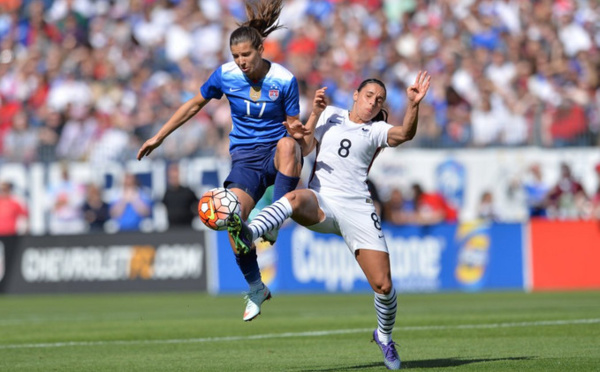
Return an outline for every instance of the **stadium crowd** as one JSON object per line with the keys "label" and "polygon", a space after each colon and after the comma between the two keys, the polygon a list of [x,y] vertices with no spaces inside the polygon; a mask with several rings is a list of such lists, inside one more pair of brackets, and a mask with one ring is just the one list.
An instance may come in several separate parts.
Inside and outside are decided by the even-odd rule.
{"label": "stadium crowd", "polygon": [[[538,146],[547,148],[600,145],[600,2],[588,0],[287,0],[280,21],[287,28],[274,32],[265,43],[265,58],[283,64],[297,76],[301,94],[301,115],[307,115],[315,89],[325,85],[332,105],[350,107],[355,86],[365,77],[377,77],[387,83],[389,123],[400,123],[404,112],[406,87],[421,68],[432,74],[432,87],[421,105],[418,137],[404,146],[428,148],[476,148],[498,146]],[[231,58],[227,43],[229,34],[245,16],[243,0],[0,0],[0,164],[66,161],[86,161],[92,163],[133,160],[142,142],[151,136],[182,103],[194,95],[213,69]],[[227,100],[214,101],[174,134],[152,155],[169,160],[200,156],[228,157],[228,135],[231,122]],[[493,216],[489,208],[482,207],[482,214]],[[490,196],[482,197],[482,204],[491,204]],[[389,214],[388,220],[406,220]],[[412,193],[419,195],[416,184]]]}
{"label": "stadium crowd", "polygon": [[[536,145],[548,147],[567,146],[597,146],[600,127],[600,104],[599,83],[600,8],[597,1],[580,0],[440,0],[436,1],[352,0],[288,0],[280,20],[287,27],[266,41],[265,57],[288,67],[297,76],[305,108],[317,87],[326,85],[333,105],[349,107],[354,86],[365,77],[378,77],[387,83],[390,122],[399,124],[405,103],[404,89],[421,67],[433,76],[431,92],[422,106],[419,134],[410,146],[429,147],[474,147]],[[226,40],[230,32],[245,15],[242,0],[142,0],[120,1],[96,0],[7,0],[0,2],[0,152],[2,161],[23,162],[65,160],[97,161],[134,159],[134,150],[157,129],[180,104],[195,94],[210,71],[230,58]],[[226,156],[228,128],[231,124],[226,100],[220,100],[179,131],[156,154],[169,159],[208,155]]]}

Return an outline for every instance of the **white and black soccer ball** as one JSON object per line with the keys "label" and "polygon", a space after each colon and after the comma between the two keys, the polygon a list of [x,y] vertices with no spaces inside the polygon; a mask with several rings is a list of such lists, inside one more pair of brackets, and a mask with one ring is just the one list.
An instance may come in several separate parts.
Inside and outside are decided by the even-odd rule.
{"label": "white and black soccer ball", "polygon": [[198,211],[199,217],[204,224],[211,229],[220,231],[220,230],[227,230],[227,220],[232,213],[235,213],[239,215],[241,210],[239,201],[234,193],[227,189],[221,187],[208,190],[199,200]]}

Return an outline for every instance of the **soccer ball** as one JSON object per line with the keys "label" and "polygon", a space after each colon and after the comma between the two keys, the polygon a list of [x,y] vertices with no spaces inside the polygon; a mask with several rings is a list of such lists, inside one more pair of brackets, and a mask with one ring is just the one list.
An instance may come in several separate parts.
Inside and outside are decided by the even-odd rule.
{"label": "soccer ball", "polygon": [[227,230],[227,222],[231,213],[240,213],[240,204],[235,194],[229,190],[219,187],[207,191],[200,199],[198,206],[198,211],[201,221],[209,228],[213,230]]}

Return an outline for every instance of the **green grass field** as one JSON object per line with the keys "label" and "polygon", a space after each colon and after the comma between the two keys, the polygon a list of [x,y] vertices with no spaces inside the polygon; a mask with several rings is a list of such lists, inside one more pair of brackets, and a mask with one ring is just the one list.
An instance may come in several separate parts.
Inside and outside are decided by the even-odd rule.
{"label": "green grass field", "polygon": [[[379,349],[370,341],[372,330],[376,324],[371,295],[277,295],[264,305],[262,315],[251,323],[241,321],[243,306],[242,297],[171,293],[155,294],[21,296],[0,296],[0,371],[358,371],[385,371]],[[417,371],[441,370],[496,371],[600,371],[600,292],[534,293],[499,292],[478,294],[451,293],[439,294],[399,294],[399,310],[394,335],[403,361],[402,368]]]}

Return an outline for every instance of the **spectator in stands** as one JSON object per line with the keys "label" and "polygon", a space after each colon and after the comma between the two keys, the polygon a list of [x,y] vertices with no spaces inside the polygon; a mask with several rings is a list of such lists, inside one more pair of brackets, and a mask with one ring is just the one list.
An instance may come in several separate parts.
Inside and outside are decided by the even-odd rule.
{"label": "spectator in stands", "polygon": [[60,159],[78,161],[87,159],[91,147],[94,139],[98,132],[98,123],[95,116],[90,108],[85,106],[79,107],[71,107],[67,113],[67,119],[59,138],[56,149],[56,153]]}
{"label": "spectator in stands", "polygon": [[413,193],[413,202],[415,206],[415,223],[422,225],[432,225],[447,222],[451,223],[457,221],[457,211],[452,208],[442,195],[436,192],[424,192],[420,184],[418,183],[414,183],[411,188]]}
{"label": "spectator in stands", "polygon": [[529,169],[529,176],[523,184],[524,192],[525,190],[526,201],[530,218],[541,217],[547,217],[547,197],[550,187],[544,182],[540,164],[535,163]]}
{"label": "spectator in stands", "polygon": [[28,216],[28,210],[13,194],[13,185],[9,182],[3,180],[0,184],[0,236],[8,236],[17,235],[18,233],[26,231],[26,220]]}
{"label": "spectator in stands", "polygon": [[494,203],[493,194],[489,191],[484,191],[481,195],[478,207],[477,208],[477,218],[489,221],[499,221],[500,219],[498,214]]}
{"label": "spectator in stands", "polygon": [[473,144],[478,147],[482,147],[486,146],[499,144],[502,134],[503,117],[496,111],[492,109],[491,100],[491,96],[487,93],[480,98],[479,104],[475,106],[471,112],[471,124],[473,136]]}
{"label": "spectator in stands", "polygon": [[190,228],[193,221],[197,217],[198,198],[194,192],[188,187],[181,184],[181,177],[179,168],[180,164],[172,163],[167,167],[167,188],[163,197],[162,201],[166,208],[169,224],[169,228]]}
{"label": "spectator in stands", "polygon": [[137,178],[134,174],[128,173],[124,175],[122,189],[120,193],[110,205],[110,212],[111,218],[116,222],[118,231],[138,231],[147,227],[141,224],[151,216],[152,206],[152,202],[150,196],[139,186]]}
{"label": "spectator in stands", "polygon": [[548,212],[550,217],[561,219],[578,219],[585,216],[585,206],[588,200],[586,193],[582,185],[575,178],[572,173],[570,166],[566,163],[561,163],[560,168],[560,177],[555,186],[549,192],[547,196]]}
{"label": "spectator in stands", "polygon": [[44,15],[44,2],[40,0],[34,0],[29,2],[26,9],[23,14],[18,26],[18,30],[13,37],[23,46],[31,48],[40,47],[44,44],[53,43],[57,43],[61,41],[61,37],[60,32],[56,25],[45,20]]}
{"label": "spectator in stands", "polygon": [[545,136],[545,141],[547,146],[561,147],[565,146],[584,145],[589,145],[592,138],[588,132],[588,120],[583,107],[570,99],[566,98],[556,107],[549,106],[545,114],[543,124],[547,132]]}
{"label": "spectator in stands", "polygon": [[4,145],[0,146],[4,151],[5,161],[14,162],[29,164],[36,160],[38,140],[37,130],[29,125],[29,117],[25,110],[21,110],[15,114],[12,121],[12,128],[5,134],[4,141]]}
{"label": "spectator in stands", "polygon": [[60,112],[51,110],[53,111],[46,111],[40,119],[42,125],[39,130],[39,144],[37,152],[37,158],[44,163],[49,163],[57,160],[56,152],[56,148],[64,126],[66,121],[66,116]]}
{"label": "spectator in stands", "polygon": [[411,224],[415,222],[414,207],[412,201],[405,199],[400,188],[393,188],[388,199],[384,204],[384,212],[382,216],[383,221],[396,225],[400,225]]}
{"label": "spectator in stands", "polygon": [[86,230],[86,226],[82,211],[82,207],[85,196],[85,189],[83,185],[77,182],[72,180],[69,171],[67,163],[60,165],[60,178],[56,184],[51,184],[48,194],[50,203],[49,218],[49,223],[50,233],[57,235],[82,233]]}
{"label": "spectator in stands", "polygon": [[104,231],[105,223],[110,219],[109,206],[103,199],[101,189],[95,184],[92,183],[87,185],[86,190],[86,197],[82,207],[84,218],[88,225],[89,231],[94,232],[100,232]]}

